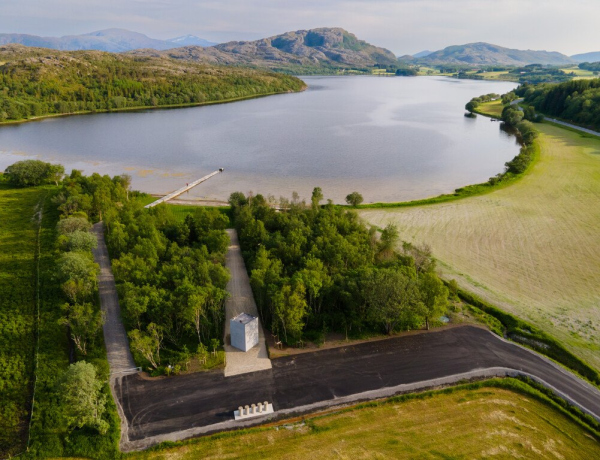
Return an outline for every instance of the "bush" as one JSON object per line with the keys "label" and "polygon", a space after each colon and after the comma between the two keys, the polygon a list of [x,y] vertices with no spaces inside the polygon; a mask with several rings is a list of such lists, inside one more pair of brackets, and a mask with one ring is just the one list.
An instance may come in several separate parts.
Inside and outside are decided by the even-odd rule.
{"label": "bush", "polygon": [[86,218],[80,217],[69,217],[59,221],[57,225],[57,230],[60,235],[65,235],[70,234],[76,231],[89,231],[91,225]]}
{"label": "bush", "polygon": [[97,240],[96,236],[92,234],[87,231],[83,231],[77,230],[67,236],[67,240],[66,244],[67,250],[74,251],[91,252],[92,250],[97,248]]}
{"label": "bush", "polygon": [[22,187],[35,186],[50,182],[56,182],[61,179],[64,173],[64,167],[60,165],[54,165],[37,160],[25,160],[14,163],[6,168],[5,173],[10,183],[16,186]]}

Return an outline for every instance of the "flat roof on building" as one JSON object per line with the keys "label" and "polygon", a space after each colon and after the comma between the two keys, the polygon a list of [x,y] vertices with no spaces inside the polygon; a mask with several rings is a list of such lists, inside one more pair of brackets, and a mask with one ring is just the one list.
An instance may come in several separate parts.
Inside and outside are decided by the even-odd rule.
{"label": "flat roof on building", "polygon": [[257,317],[250,315],[246,313],[242,313],[231,319],[231,321],[240,322],[238,323],[246,324],[252,321],[257,318]]}

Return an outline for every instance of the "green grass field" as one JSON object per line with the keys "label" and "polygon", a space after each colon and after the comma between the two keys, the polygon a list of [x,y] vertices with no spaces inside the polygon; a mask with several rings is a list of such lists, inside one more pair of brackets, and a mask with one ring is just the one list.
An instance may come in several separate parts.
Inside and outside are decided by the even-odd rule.
{"label": "green grass field", "polygon": [[592,71],[581,69],[577,66],[573,67],[560,69],[563,71],[568,74],[572,73],[576,74],[575,75],[574,79],[585,79],[598,78]]}
{"label": "green grass field", "polygon": [[38,204],[42,201],[46,191],[42,189],[14,189],[0,182],[0,389],[0,458],[23,451],[27,430],[28,416],[30,409],[33,378],[33,360],[35,341],[36,289],[36,258],[38,221],[34,218]]}
{"label": "green grass field", "polygon": [[479,113],[497,118],[500,118],[502,114],[502,111],[504,107],[500,99],[495,101],[493,101],[482,103],[478,106],[476,112]]}
{"label": "green grass field", "polygon": [[227,459],[234,458],[257,459],[335,459],[410,458],[436,459],[443,458],[534,458],[587,459],[600,457],[600,445],[591,434],[563,413],[530,394],[484,385],[477,388],[422,395],[388,402],[371,404],[274,427],[253,429],[197,439],[180,446],[133,454],[127,457],[134,459]]}
{"label": "green grass field", "polygon": [[540,158],[523,178],[512,185],[487,194],[447,203],[417,207],[360,211],[361,215],[371,223],[382,227],[391,222],[397,225],[402,239],[412,242],[430,244],[445,278],[455,278],[462,287],[535,325],[561,341],[570,350],[600,370],[600,239],[597,232],[600,222],[600,140],[546,124],[537,125],[541,132],[539,140],[541,147]]}

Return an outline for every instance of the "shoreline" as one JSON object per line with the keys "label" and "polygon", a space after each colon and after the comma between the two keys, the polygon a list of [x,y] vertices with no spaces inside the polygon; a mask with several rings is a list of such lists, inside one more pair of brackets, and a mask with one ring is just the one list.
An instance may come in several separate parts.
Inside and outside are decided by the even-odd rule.
{"label": "shoreline", "polygon": [[222,104],[260,98],[269,96],[278,95],[298,93],[302,92],[309,88],[305,83],[303,88],[297,91],[286,91],[252,95],[214,101],[210,101],[199,103],[175,104],[155,106],[149,106],[129,107],[118,109],[110,109],[91,111],[85,111],[56,114],[51,114],[19,120],[15,120],[0,122],[0,127],[7,125],[12,125],[40,121],[47,119],[64,117],[86,115],[127,112],[144,111],[166,109],[172,109],[187,108]]}

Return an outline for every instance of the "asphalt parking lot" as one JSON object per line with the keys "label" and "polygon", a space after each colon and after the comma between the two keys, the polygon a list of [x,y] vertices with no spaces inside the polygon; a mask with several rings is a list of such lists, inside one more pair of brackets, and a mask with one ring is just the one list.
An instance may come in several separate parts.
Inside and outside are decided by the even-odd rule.
{"label": "asphalt parking lot", "polygon": [[222,371],[194,374],[162,379],[145,380],[138,374],[124,376],[116,385],[115,390],[127,421],[127,441],[135,441],[150,437],[233,421],[233,412],[238,406],[266,401],[273,402],[275,412],[323,402],[335,403],[339,398],[360,393],[493,367],[505,367],[530,373],[542,379],[596,414],[600,414],[600,391],[530,351],[504,341],[481,328],[466,326],[319,351],[272,360],[273,369],[224,378]]}

